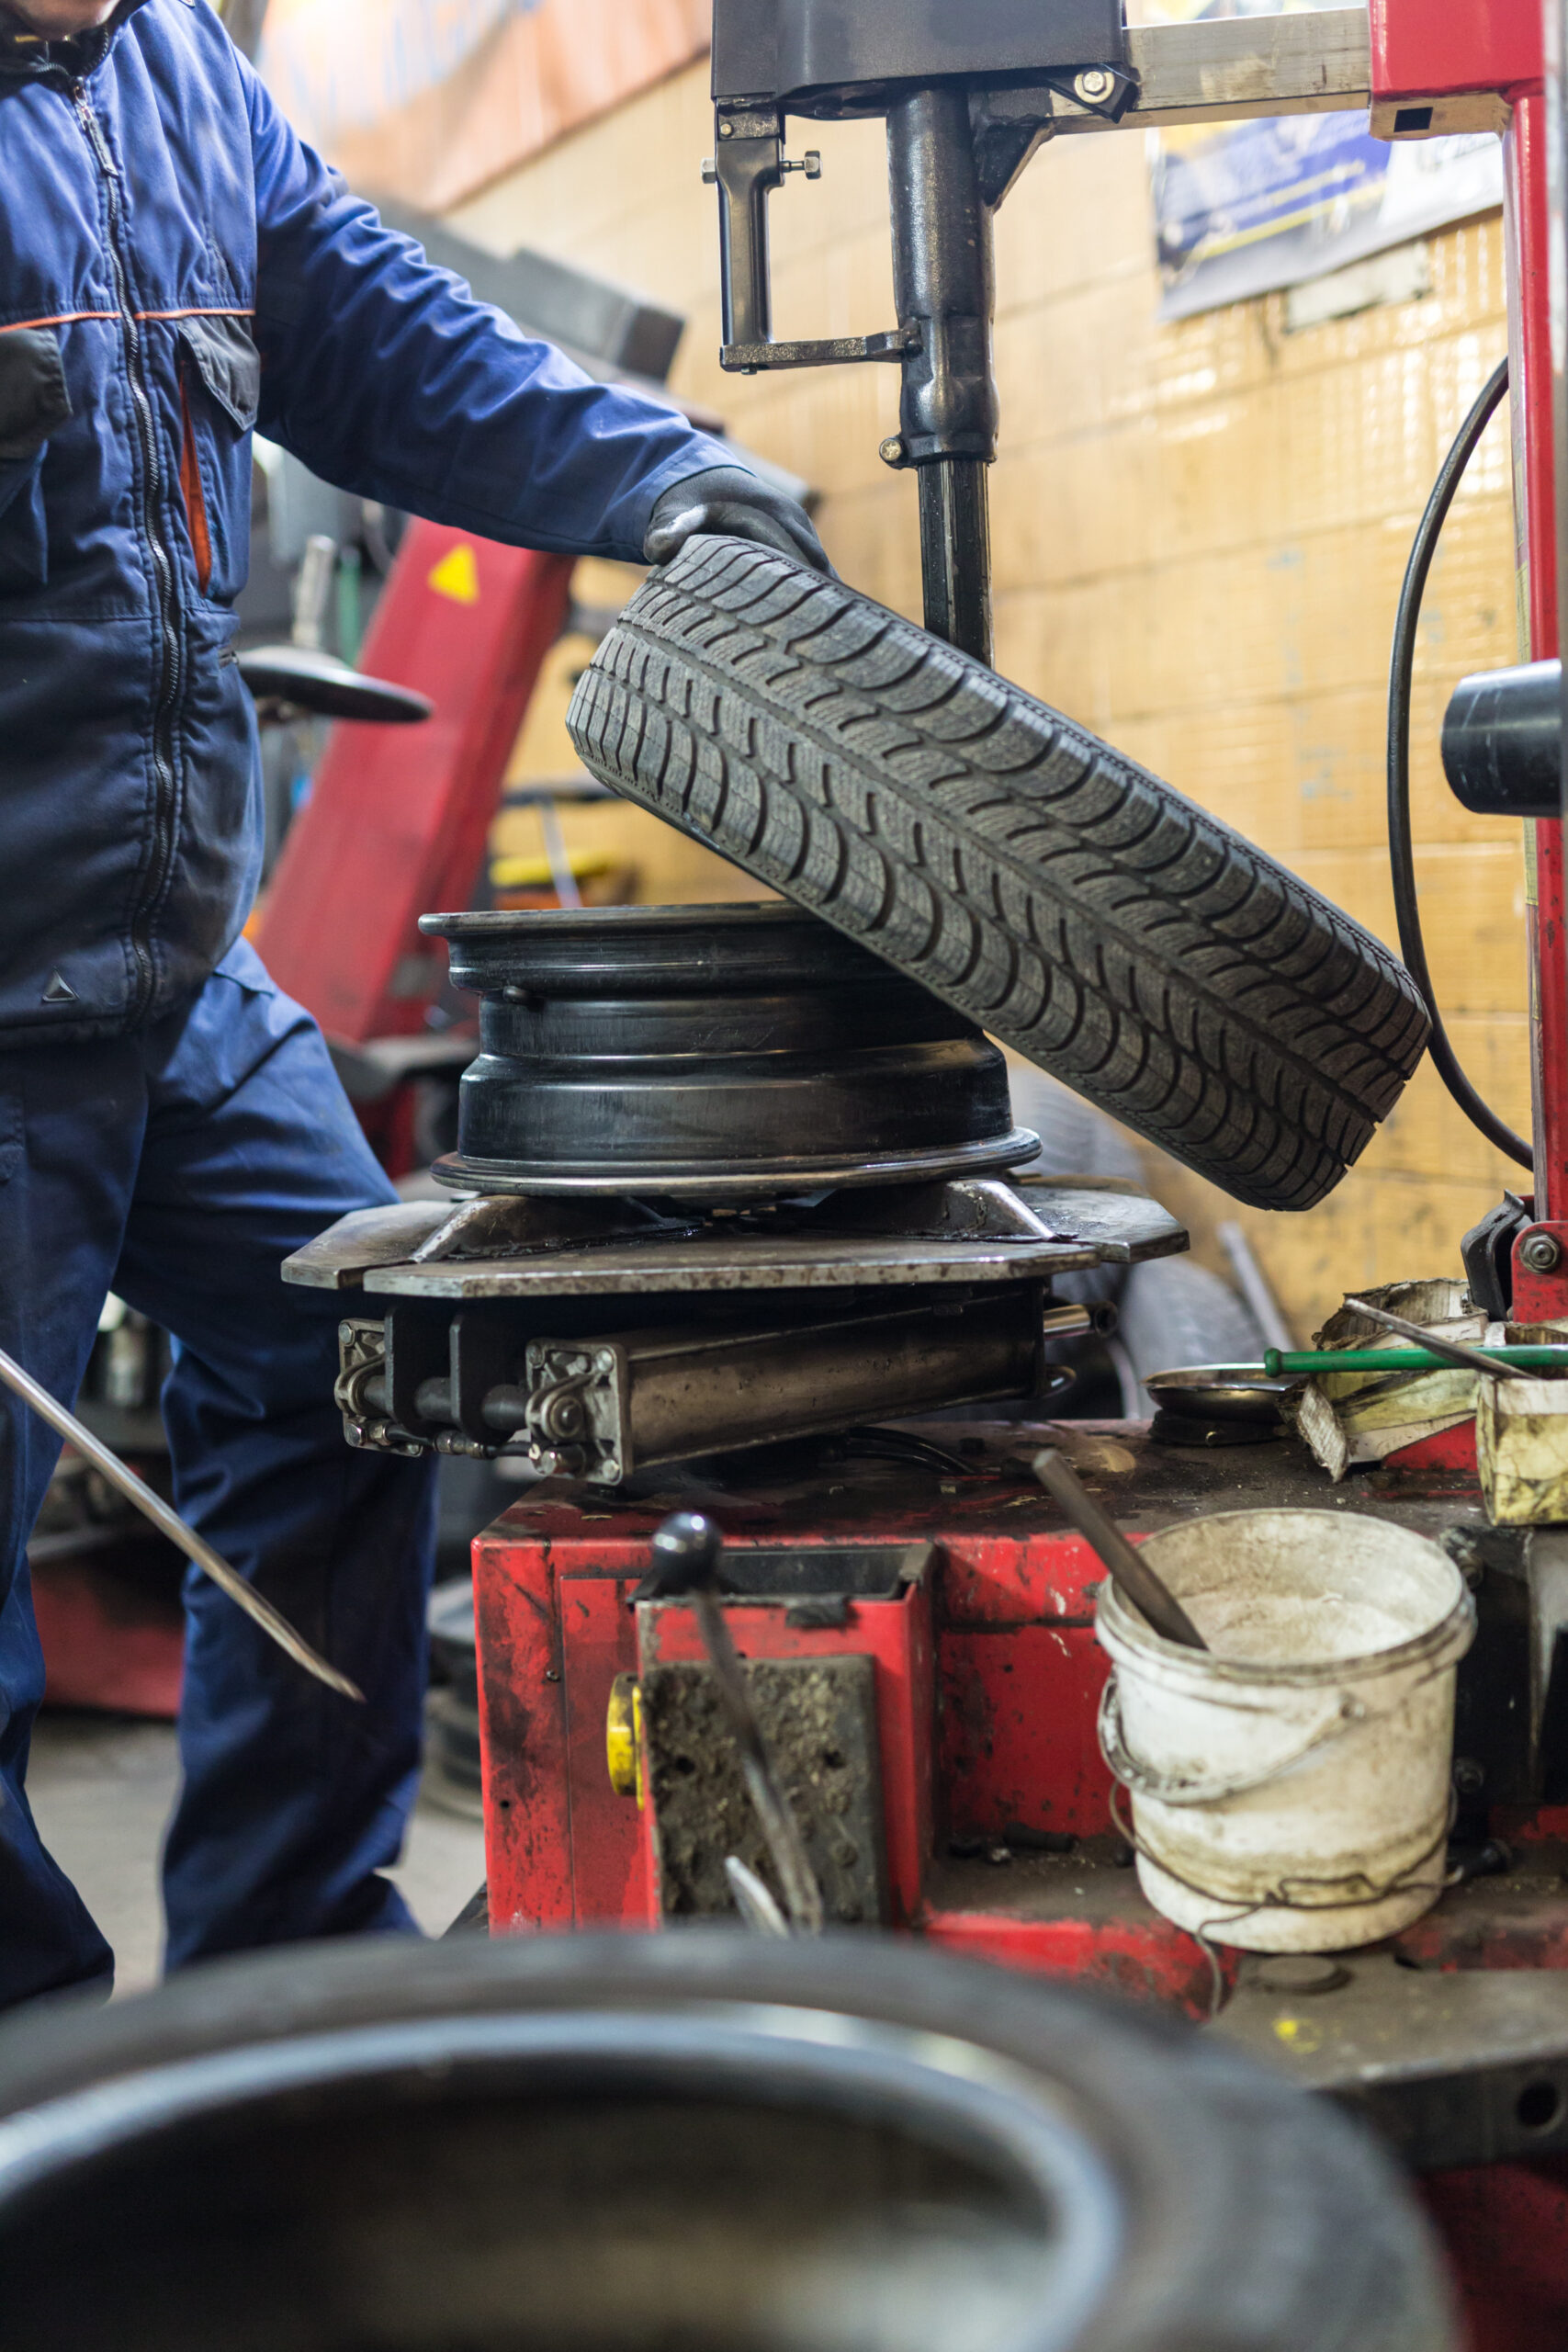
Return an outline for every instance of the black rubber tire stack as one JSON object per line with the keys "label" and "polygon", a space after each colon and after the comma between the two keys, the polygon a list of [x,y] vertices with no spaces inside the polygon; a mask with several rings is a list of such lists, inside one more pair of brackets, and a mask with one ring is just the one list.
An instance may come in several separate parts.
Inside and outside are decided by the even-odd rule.
{"label": "black rubber tire stack", "polygon": [[1404,966],[1364,930],[1241,837],[1083,729],[884,607],[763,549],[730,539],[697,538],[639,589],[579,683],[568,722],[592,773],[821,916],[1238,1199],[1264,1207],[1306,1209],[1324,1197],[1359,1156],[1421,1058],[1428,1017]]}

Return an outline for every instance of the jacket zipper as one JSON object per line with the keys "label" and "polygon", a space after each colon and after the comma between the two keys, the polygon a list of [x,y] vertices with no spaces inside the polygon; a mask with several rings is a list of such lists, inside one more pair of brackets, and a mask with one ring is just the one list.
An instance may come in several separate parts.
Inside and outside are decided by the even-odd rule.
{"label": "jacket zipper", "polygon": [[128,378],[143,465],[144,498],[141,518],[152,560],[157,627],[157,689],[152,743],[154,782],[153,840],[144,886],[133,913],[131,941],[138,986],[130,1020],[141,1021],[152,1005],[157,984],[152,944],[152,918],[168,879],[174,851],[178,791],[175,718],[182,695],[184,664],[183,616],[174,556],[164,531],[164,469],[125,242],[125,218],[121,175],[82,82],[71,85],[72,101],[105,185],[109,230],[108,254],[122,323]]}

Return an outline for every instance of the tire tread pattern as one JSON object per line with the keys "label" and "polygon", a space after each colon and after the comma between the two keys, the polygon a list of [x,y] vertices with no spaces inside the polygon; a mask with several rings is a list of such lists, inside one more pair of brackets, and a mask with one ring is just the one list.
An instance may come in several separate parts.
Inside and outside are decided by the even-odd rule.
{"label": "tire tread pattern", "polygon": [[1393,1106],[1425,1050],[1429,1023],[1414,983],[1399,960],[1348,916],[1224,824],[1066,718],[855,592],[740,541],[700,538],[645,582],[577,684],[568,721],[577,751],[593,774],[869,947],[1098,1105],[1241,1200],[1268,1208],[1307,1209],[1335,1187]]}

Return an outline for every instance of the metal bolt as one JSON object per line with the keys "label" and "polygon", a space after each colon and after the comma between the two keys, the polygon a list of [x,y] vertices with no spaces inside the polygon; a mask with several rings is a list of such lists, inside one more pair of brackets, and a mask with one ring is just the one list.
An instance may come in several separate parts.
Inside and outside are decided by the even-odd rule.
{"label": "metal bolt", "polygon": [[721,120],[718,126],[718,134],[721,139],[728,139],[734,136],[733,124],[728,120]]}
{"label": "metal bolt", "polygon": [[576,1395],[558,1393],[546,1399],[540,1415],[547,1435],[554,1439],[570,1439],[580,1434],[584,1427],[585,1417],[581,1401]]}
{"label": "metal bolt", "polygon": [[884,463],[892,468],[901,468],[905,459],[905,445],[901,435],[894,435],[884,439],[879,446],[879,457]]}
{"label": "metal bolt", "polygon": [[1519,1246],[1519,1260],[1532,1272],[1547,1274],[1556,1271],[1562,1260],[1562,1246],[1554,1235],[1545,1231],[1539,1231],[1528,1236]]}
{"label": "metal bolt", "polygon": [[1093,106],[1102,104],[1111,94],[1115,85],[1115,76],[1109,68],[1092,67],[1080,72],[1075,78],[1073,85],[1075,96],[1084,104]]}
{"label": "metal bolt", "polygon": [[598,1353],[594,1360],[594,1371],[604,1375],[611,1375],[615,1372],[616,1361],[613,1352],[606,1351]]}
{"label": "metal bolt", "polygon": [[702,174],[703,185],[710,187],[717,185],[718,177],[715,158],[705,158],[702,165]]}
{"label": "metal bolt", "polygon": [[1455,1792],[1461,1796],[1472,1796],[1478,1794],[1484,1785],[1486,1776],[1483,1765],[1477,1759],[1461,1757],[1455,1758],[1452,1769],[1452,1780]]}
{"label": "metal bolt", "polygon": [[781,165],[784,172],[802,172],[809,181],[821,178],[821,158],[818,151],[807,151],[802,159],[781,159]]}

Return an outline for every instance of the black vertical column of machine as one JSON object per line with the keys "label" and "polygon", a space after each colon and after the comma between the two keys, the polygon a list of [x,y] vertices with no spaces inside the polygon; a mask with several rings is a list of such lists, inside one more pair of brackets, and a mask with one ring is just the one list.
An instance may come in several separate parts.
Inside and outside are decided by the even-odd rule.
{"label": "black vertical column of machine", "polygon": [[991,215],[979,192],[966,92],[959,85],[937,85],[894,102],[888,115],[895,285],[899,322],[919,324],[922,346],[904,360],[901,415],[902,462],[918,469],[925,618],[927,629],[989,664],[992,658],[990,555],[987,469],[996,454],[998,402],[992,363],[994,276]]}

